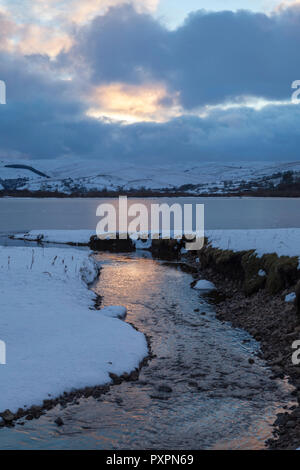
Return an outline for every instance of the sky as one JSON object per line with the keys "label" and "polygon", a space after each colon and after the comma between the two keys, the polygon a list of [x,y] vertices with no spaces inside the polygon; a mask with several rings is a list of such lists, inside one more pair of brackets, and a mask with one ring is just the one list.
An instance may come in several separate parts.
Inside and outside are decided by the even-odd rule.
{"label": "sky", "polygon": [[292,100],[291,82],[300,79],[300,1],[252,0],[89,0],[0,0],[0,79],[5,81],[7,89],[7,105],[0,105],[0,159],[26,159],[84,158],[148,165],[186,163],[245,161],[299,161],[300,135],[300,106]]}
{"label": "sky", "polygon": [[205,9],[209,11],[220,11],[227,10],[236,11],[242,9],[257,12],[263,12],[268,13],[275,9],[280,3],[276,0],[184,0],[180,1],[168,0],[160,0],[158,3],[155,17],[162,21],[170,28],[176,28],[181,24],[186,16],[190,13],[201,9]]}

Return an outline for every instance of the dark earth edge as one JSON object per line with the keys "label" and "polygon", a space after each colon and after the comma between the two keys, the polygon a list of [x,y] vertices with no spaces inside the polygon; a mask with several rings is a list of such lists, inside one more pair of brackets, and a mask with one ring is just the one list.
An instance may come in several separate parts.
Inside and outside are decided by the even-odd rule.
{"label": "dark earth edge", "polygon": [[289,186],[281,188],[274,187],[274,189],[262,188],[250,190],[245,190],[225,191],[221,193],[217,192],[206,193],[196,192],[192,190],[188,192],[180,189],[168,190],[130,190],[124,191],[120,190],[116,191],[85,191],[81,192],[75,191],[69,194],[57,191],[41,191],[19,190],[0,190],[0,198],[6,197],[27,198],[112,198],[117,198],[120,196],[126,196],[132,198],[149,198],[166,197],[170,198],[179,197],[219,198],[226,197],[269,197],[300,198],[300,183],[295,187],[291,187]]}
{"label": "dark earth edge", "polygon": [[[203,278],[213,281],[218,290],[207,296],[208,300],[215,305],[217,318],[223,321],[229,322],[235,327],[242,328],[251,334],[260,343],[261,349],[260,356],[272,370],[274,379],[287,377],[289,381],[295,388],[293,393],[297,399],[299,406],[288,412],[279,414],[274,424],[274,439],[270,439],[267,443],[269,449],[294,449],[300,447],[300,367],[292,364],[292,343],[300,338],[300,319],[296,304],[289,304],[284,301],[285,295],[295,290],[297,279],[292,276],[287,280],[284,274],[284,284],[278,286],[277,293],[270,293],[265,284],[260,281],[255,290],[245,289],[245,279],[239,271],[235,258],[241,254],[235,254],[232,260],[228,253],[206,247],[198,253],[192,252],[180,257],[178,248],[174,253],[174,239],[171,248],[163,243],[163,247],[152,251],[153,257],[168,262],[177,263],[182,270],[191,273],[195,280]],[[150,340],[147,338],[149,354],[131,374],[125,374],[118,376],[111,374],[112,383],[96,387],[89,387],[64,394],[57,398],[44,400],[43,405],[39,407],[34,406],[29,409],[19,409],[16,415],[6,411],[0,415],[4,420],[1,426],[14,426],[14,421],[24,418],[28,420],[36,419],[59,404],[63,407],[70,403],[75,403],[82,397],[92,397],[97,398],[109,391],[112,385],[119,384],[123,381],[137,381],[141,368],[145,366],[152,357]],[[207,263],[207,250],[211,257],[211,251],[215,251],[218,257],[224,256],[226,265],[217,268],[215,263]],[[89,247],[95,251],[101,251],[92,238]],[[95,309],[99,309],[101,305],[101,297],[96,297],[95,302]],[[64,424],[59,416],[56,421],[58,426]],[[107,251],[119,252],[116,245]],[[227,264],[232,265],[229,270]],[[300,299],[298,294],[296,302]],[[117,239],[116,244],[121,241]]]}

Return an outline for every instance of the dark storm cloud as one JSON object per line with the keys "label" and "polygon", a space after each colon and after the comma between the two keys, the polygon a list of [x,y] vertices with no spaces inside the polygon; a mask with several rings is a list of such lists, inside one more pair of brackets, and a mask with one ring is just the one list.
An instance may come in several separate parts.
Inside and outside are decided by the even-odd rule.
{"label": "dark storm cloud", "polygon": [[[33,110],[21,104],[4,112],[4,106],[0,108],[0,140],[1,157],[5,156],[4,150],[14,155],[23,154],[32,158],[52,158],[64,155],[70,155],[87,158],[95,158],[105,161],[113,160],[125,162],[134,162],[140,165],[191,162],[200,163],[206,161],[247,161],[269,160],[290,161],[299,159],[300,137],[300,107],[295,105],[283,106],[269,106],[258,112],[252,109],[229,110],[225,111],[216,110],[205,118],[186,116],[163,123],[140,123],[124,126],[114,123],[105,123],[80,116],[77,106],[64,106],[55,104],[49,107],[46,103],[36,103]],[[73,119],[72,110],[77,114],[77,119]]]}
{"label": "dark storm cloud", "polygon": [[137,14],[131,6],[111,9],[106,16],[96,18],[90,25],[82,30],[77,38],[77,45],[70,51],[69,58],[81,56],[91,69],[91,78],[94,83],[117,81],[139,83],[148,78],[165,81],[170,88],[181,92],[182,105],[189,109],[201,105],[236,99],[242,95],[251,95],[274,99],[281,99],[289,97],[291,84],[300,74],[299,48],[300,44],[300,7],[295,6],[270,16],[263,14],[246,11],[230,12],[210,12],[200,11],[190,15],[183,26],[174,31],[167,30],[150,16]]}
{"label": "dark storm cloud", "polygon": [[120,81],[136,83],[144,80],[146,75],[158,70],[160,74],[165,66],[164,62],[169,60],[168,44],[170,36],[168,31],[150,15],[137,13],[132,6],[126,5],[121,7],[111,8],[106,15],[95,18],[90,25],[81,29],[76,38],[76,44],[70,53],[60,55],[67,60],[73,58],[76,64],[79,57],[90,65],[92,73],[92,80],[96,83],[104,81]]}
{"label": "dark storm cloud", "polygon": [[8,104],[0,106],[0,147],[1,157],[5,157],[6,153],[38,158],[54,157],[63,152],[65,134],[66,136],[65,125],[81,117],[85,106],[78,100],[73,99],[76,94],[68,82],[61,81],[46,73],[37,72],[30,59],[15,54],[0,52],[0,78],[5,81],[7,93],[6,100]]}
{"label": "dark storm cloud", "polygon": [[[164,124],[144,123],[120,128],[118,139],[113,142],[112,148],[126,159],[133,159],[143,164],[148,161],[158,163],[165,161],[173,163],[193,161],[200,163],[208,160],[215,161],[269,160],[288,161],[299,159],[300,137],[300,106],[269,106],[258,112],[252,109],[229,110],[225,111],[216,110],[206,118],[192,117],[187,116],[170,121]],[[122,143],[126,142],[126,148]]]}

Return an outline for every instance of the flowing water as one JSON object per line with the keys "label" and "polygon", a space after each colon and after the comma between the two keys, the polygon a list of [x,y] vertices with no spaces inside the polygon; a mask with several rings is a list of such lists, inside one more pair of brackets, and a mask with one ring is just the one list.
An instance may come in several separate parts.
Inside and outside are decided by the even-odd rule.
{"label": "flowing water", "polygon": [[[83,399],[62,409],[58,407],[36,421],[25,422],[23,426],[17,424],[14,429],[0,429],[0,449],[186,449],[261,449],[272,433],[271,425],[282,406],[289,406],[291,398],[287,384],[283,381],[274,381],[264,363],[255,356],[259,345],[247,334],[215,319],[214,310],[199,293],[190,287],[192,277],[175,265],[171,266],[154,260],[146,254],[122,255],[98,254],[103,266],[100,277],[93,289],[103,297],[102,305],[122,304],[128,308],[127,321],[146,334],[150,340],[153,357],[146,366],[142,368],[138,382],[125,382],[111,387],[110,391],[99,399]],[[61,416],[65,424],[59,429],[54,423],[56,416]],[[250,365],[249,357],[255,357],[255,363]]]}

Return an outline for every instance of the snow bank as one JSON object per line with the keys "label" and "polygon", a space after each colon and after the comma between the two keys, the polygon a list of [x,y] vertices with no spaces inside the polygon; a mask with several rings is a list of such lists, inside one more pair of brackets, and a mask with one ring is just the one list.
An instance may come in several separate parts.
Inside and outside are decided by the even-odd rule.
{"label": "snow bank", "polygon": [[225,250],[240,251],[254,249],[259,256],[262,256],[263,254],[276,253],[280,256],[300,256],[300,228],[290,228],[288,229],[267,229],[245,230],[214,230],[206,232],[206,236],[210,241],[212,246],[218,248]]}
{"label": "snow bank", "polygon": [[[64,392],[110,382],[109,372],[120,375],[136,368],[147,353],[147,344],[144,336],[129,325],[117,318],[112,318],[96,310],[92,310],[94,294],[88,289],[86,284],[93,281],[97,275],[98,266],[88,252],[72,249],[38,248],[0,247],[0,296],[1,300],[0,339],[6,343],[7,365],[0,365],[1,394],[0,399],[0,411],[10,409],[14,412],[20,407],[42,404],[43,399],[58,396]],[[113,310],[120,312],[120,306]]]}
{"label": "snow bank", "polygon": [[111,318],[114,318],[125,319],[127,314],[127,310],[125,307],[121,306],[108,306],[110,307],[105,307],[100,310],[100,312],[101,314]]}
{"label": "snow bank", "polygon": [[13,235],[13,239],[18,239],[30,241],[41,241],[44,243],[71,244],[83,244],[87,245],[89,243],[91,236],[95,235],[95,230],[89,230],[86,229],[82,230],[33,230],[25,233],[21,233]]}
{"label": "snow bank", "polygon": [[[276,253],[280,256],[300,256],[300,228],[289,228],[285,229],[266,229],[244,230],[210,230],[205,232],[205,235],[208,239],[213,247],[219,248],[226,250],[240,251],[254,249],[259,256],[269,253]],[[14,238],[32,241],[40,240],[44,242],[63,244],[67,243],[78,244],[88,244],[91,236],[95,235],[95,231],[91,230],[44,230],[42,231],[35,230],[28,232],[14,235]],[[137,250],[146,250],[151,249],[152,239],[146,240],[133,240]]]}
{"label": "snow bank", "polygon": [[[82,229],[84,230],[33,230],[28,232],[11,235],[13,239],[31,241],[39,241],[43,243],[64,244],[75,244],[88,245],[91,237],[97,235],[95,230]],[[150,238],[146,240],[133,240],[137,250],[146,250],[150,249],[152,244],[152,240]],[[109,239],[109,236],[106,237]]]}

